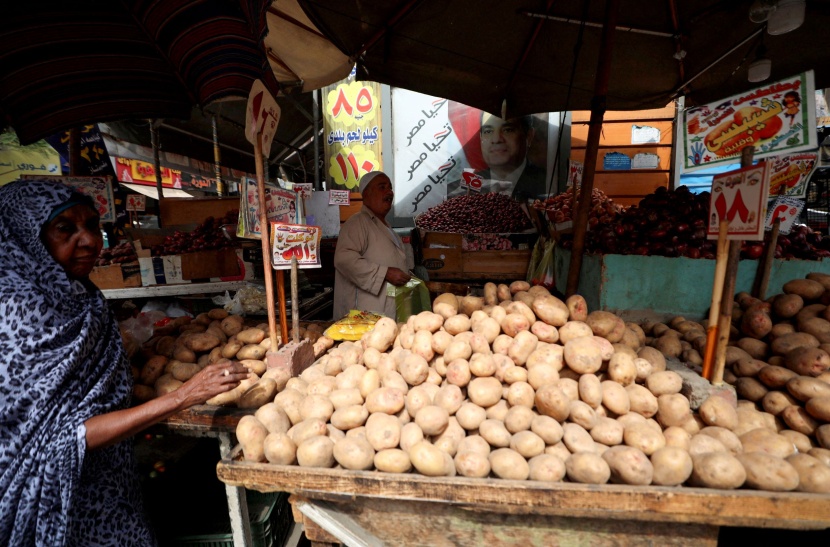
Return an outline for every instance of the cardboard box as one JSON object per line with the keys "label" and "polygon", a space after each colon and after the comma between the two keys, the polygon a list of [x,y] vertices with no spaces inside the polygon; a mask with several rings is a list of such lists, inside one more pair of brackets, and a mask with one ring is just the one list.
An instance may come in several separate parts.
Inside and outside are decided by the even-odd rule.
{"label": "cardboard box", "polygon": [[240,270],[236,250],[232,248],[226,248],[217,250],[201,251],[179,255],[181,262],[181,274],[183,279],[188,280],[217,278],[239,276]]}
{"label": "cardboard box", "polygon": [[133,262],[95,267],[90,274],[89,278],[98,288],[103,290],[110,289],[116,289],[141,286],[141,279],[139,267],[139,263],[136,261]]}
{"label": "cardboard box", "polygon": [[428,272],[431,279],[456,280],[508,280],[525,279],[532,251],[537,234],[497,234],[500,238],[511,241],[512,249],[506,250],[467,250],[476,238],[476,234],[466,234],[435,232],[420,230],[418,236],[420,240],[420,263]]}

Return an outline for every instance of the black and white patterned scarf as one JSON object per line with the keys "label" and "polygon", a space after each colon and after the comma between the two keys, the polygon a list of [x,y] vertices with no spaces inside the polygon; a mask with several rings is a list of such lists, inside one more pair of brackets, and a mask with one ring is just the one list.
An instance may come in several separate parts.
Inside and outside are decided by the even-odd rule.
{"label": "black and white patterned scarf", "polygon": [[[93,539],[87,544],[124,544],[96,528],[118,526],[103,508],[111,495],[127,498],[138,513],[139,529],[147,529],[140,515],[140,490],[136,495],[131,443],[125,442],[87,454],[84,423],[89,417],[129,406],[132,379],[115,319],[101,293],[79,281],[70,280],[42,243],[39,234],[54,207],[67,201],[73,191],[60,183],[22,180],[0,187],[0,545],[78,545],[86,534]],[[92,493],[91,483],[102,479],[109,487],[96,486]]]}

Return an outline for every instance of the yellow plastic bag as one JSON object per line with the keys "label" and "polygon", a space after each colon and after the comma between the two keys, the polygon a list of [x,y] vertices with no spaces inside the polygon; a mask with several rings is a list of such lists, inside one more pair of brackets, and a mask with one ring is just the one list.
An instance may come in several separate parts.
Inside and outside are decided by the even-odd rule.
{"label": "yellow plastic bag", "polygon": [[375,324],[382,316],[370,312],[355,310],[351,310],[348,315],[332,324],[324,333],[324,335],[336,341],[355,341],[360,340],[363,334],[373,329]]}

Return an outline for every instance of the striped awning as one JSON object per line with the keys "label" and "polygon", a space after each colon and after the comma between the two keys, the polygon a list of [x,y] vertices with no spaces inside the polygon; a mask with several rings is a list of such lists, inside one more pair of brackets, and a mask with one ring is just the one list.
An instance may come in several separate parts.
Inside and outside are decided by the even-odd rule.
{"label": "striped awning", "polygon": [[266,31],[266,12],[271,0],[89,0],[82,2],[59,0],[40,0],[36,2],[8,2],[0,10],[0,115],[15,131],[24,144],[80,124],[139,118],[188,118],[193,107],[232,97],[247,98],[253,80],[262,79],[276,97],[279,89],[262,46],[262,40]]}

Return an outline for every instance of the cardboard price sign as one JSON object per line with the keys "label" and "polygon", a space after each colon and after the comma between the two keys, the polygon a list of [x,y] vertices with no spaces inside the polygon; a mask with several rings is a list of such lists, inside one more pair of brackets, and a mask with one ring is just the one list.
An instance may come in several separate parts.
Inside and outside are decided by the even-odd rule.
{"label": "cardboard price sign", "polygon": [[329,190],[329,205],[350,206],[350,194],[349,190]]}
{"label": "cardboard price sign", "polygon": [[465,169],[462,173],[461,185],[466,188],[472,190],[479,192],[481,191],[483,184],[483,178],[475,173],[473,169]]}
{"label": "cardboard price sign", "polygon": [[274,269],[282,270],[291,268],[292,258],[296,256],[299,268],[321,268],[319,253],[321,230],[320,226],[311,226],[271,222],[272,248],[272,263]]}
{"label": "cardboard price sign", "polygon": [[765,209],[769,191],[770,165],[767,161],[756,165],[716,175],[713,179],[710,202],[708,231],[707,235],[709,239],[717,239],[719,224],[723,219],[730,221],[727,238],[731,240],[763,240]]}
{"label": "cardboard price sign", "polygon": [[787,197],[779,197],[769,209],[766,219],[765,226],[766,230],[772,229],[774,222],[779,220],[779,232],[782,234],[788,234],[804,207],[804,201],[795,198]]}
{"label": "cardboard price sign", "polygon": [[281,109],[261,80],[256,80],[253,84],[248,100],[246,112],[246,138],[251,144],[255,144],[256,135],[261,132],[262,153],[266,158],[269,154],[271,146],[281,115]]}

